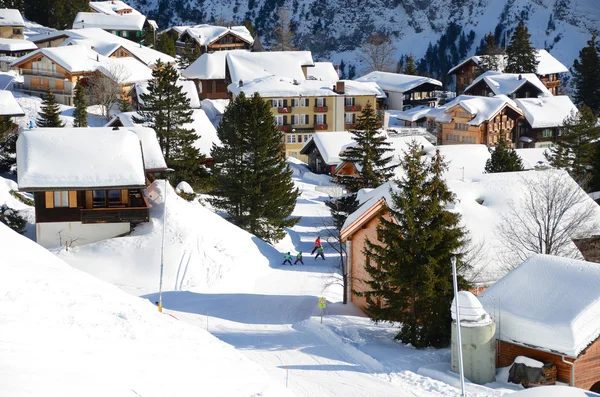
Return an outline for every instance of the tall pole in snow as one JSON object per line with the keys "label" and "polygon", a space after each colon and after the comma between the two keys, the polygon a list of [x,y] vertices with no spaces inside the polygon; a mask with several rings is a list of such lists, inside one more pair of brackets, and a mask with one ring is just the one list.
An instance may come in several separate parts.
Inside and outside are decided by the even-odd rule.
{"label": "tall pole in snow", "polygon": [[162,313],[162,289],[163,279],[164,257],[164,247],[165,233],[167,218],[167,183],[166,172],[174,171],[173,169],[167,168],[165,172],[164,187],[164,199],[163,220],[162,235],[161,246],[160,269],[159,292],[158,311]]}
{"label": "tall pole in snow", "polygon": [[458,301],[458,281],[456,277],[456,258],[454,255],[450,260],[452,263],[452,279],[454,286],[454,299],[456,314],[456,333],[458,341],[458,367],[460,371],[460,386],[461,396],[465,397],[465,373],[463,368],[462,351],[462,341],[460,333],[460,315]]}

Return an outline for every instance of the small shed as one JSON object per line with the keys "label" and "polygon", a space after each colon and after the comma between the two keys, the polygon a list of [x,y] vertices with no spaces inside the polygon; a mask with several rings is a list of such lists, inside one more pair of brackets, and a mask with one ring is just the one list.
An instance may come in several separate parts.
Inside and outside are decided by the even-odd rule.
{"label": "small shed", "polygon": [[483,307],[496,319],[498,332],[497,367],[509,366],[517,356],[526,356],[545,363],[556,364],[558,381],[596,392],[600,391],[600,371],[598,365],[600,361],[600,284],[600,264],[567,258],[535,254],[490,287],[480,297]]}
{"label": "small shed", "polygon": [[300,154],[307,155],[309,168],[312,172],[322,174],[328,174],[333,175],[337,165],[340,163],[340,153],[345,146],[354,142],[351,134],[346,131],[340,131],[338,132],[323,132],[313,134],[311,139],[302,147]]}

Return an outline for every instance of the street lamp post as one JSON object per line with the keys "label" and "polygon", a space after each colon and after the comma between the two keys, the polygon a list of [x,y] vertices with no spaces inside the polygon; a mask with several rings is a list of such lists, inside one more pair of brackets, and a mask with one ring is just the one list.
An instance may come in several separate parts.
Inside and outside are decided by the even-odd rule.
{"label": "street lamp post", "polygon": [[456,257],[452,255],[451,259],[453,275],[453,284],[455,300],[455,307],[456,321],[458,352],[459,371],[461,388],[461,396],[465,397],[464,371],[463,367],[462,352],[462,345],[460,323],[459,305],[458,288],[456,266]]}
{"label": "street lamp post", "polygon": [[166,172],[171,172],[175,170],[168,168],[165,170],[164,183],[164,197],[163,220],[162,235],[161,244],[160,267],[159,292],[158,311],[162,313],[162,288],[163,282],[164,260],[164,246],[165,234],[167,218],[167,181]]}

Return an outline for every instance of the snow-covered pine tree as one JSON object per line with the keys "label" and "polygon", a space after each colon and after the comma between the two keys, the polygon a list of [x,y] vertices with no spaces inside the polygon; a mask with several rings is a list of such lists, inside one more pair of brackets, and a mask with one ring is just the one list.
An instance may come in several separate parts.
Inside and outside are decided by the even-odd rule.
{"label": "snow-covered pine tree", "polygon": [[300,219],[290,217],[299,194],[292,181],[292,173],[283,156],[283,135],[276,125],[268,103],[257,94],[248,99],[242,92],[230,103],[216,131],[222,145],[213,147],[212,154],[216,161],[215,170],[215,189],[217,193],[210,201],[214,206],[226,212],[229,220],[233,223],[266,241],[273,242],[280,240],[285,235],[284,228],[294,226]]}
{"label": "snow-covered pine tree", "polygon": [[521,21],[512,36],[510,43],[506,49],[507,59],[507,64],[504,71],[506,73],[536,73],[538,62],[536,58],[537,51],[532,45],[530,41],[530,35],[526,26]]}
{"label": "snow-covered pine tree", "polygon": [[487,71],[500,71],[500,57],[499,57],[502,53],[502,49],[497,46],[493,33],[490,32],[489,34],[485,36],[483,49],[482,53],[480,57],[481,60],[478,66],[479,74]]}
{"label": "snow-covered pine tree", "polygon": [[[387,212],[379,216],[380,225],[377,230],[377,241],[366,240],[364,252],[368,259],[365,268],[370,277],[366,282],[370,290],[361,294],[367,297],[369,304],[368,309],[374,321],[400,322],[400,330],[395,338],[418,347],[432,346],[436,347],[447,346],[450,340],[450,328],[451,322],[450,309],[453,293],[450,260],[455,254],[459,263],[459,273],[463,273],[466,267],[461,260],[467,241],[465,231],[459,226],[460,215],[445,208],[456,200],[441,176],[447,167],[438,151],[432,160],[423,159],[421,149],[416,143],[412,143],[405,154],[401,166],[405,173],[391,192],[392,203]],[[459,277],[460,288],[467,288],[468,284],[463,277]]]}
{"label": "snow-covered pine tree", "polygon": [[412,54],[409,54],[407,58],[406,57],[406,62],[402,70],[402,73],[406,75],[411,75],[416,76],[418,75],[418,71],[414,61],[414,58]]}
{"label": "snow-covered pine tree", "polygon": [[158,61],[152,73],[153,77],[148,84],[148,93],[140,95],[143,105],[139,112],[145,122],[156,131],[163,154],[168,166],[175,170],[171,179],[175,182],[186,181],[195,188],[206,175],[202,164],[205,158],[193,144],[199,138],[193,129],[184,128],[184,125],[193,122],[193,111],[190,106],[190,100],[182,90],[182,86],[177,84],[179,75],[173,65]]}
{"label": "snow-covered pine tree", "polygon": [[132,110],[132,106],[128,99],[125,97],[121,97],[118,102],[118,108],[121,113],[129,112]]}
{"label": "snow-covered pine tree", "polygon": [[49,90],[43,96],[43,101],[41,106],[41,110],[38,114],[37,126],[42,127],[55,127],[59,128],[64,127],[64,123],[60,119],[60,108],[56,101],[54,94]]}
{"label": "snow-covered pine tree", "polygon": [[341,160],[353,163],[357,168],[359,177],[340,177],[339,182],[345,186],[350,192],[356,192],[363,188],[374,188],[389,180],[393,175],[393,166],[388,165],[394,156],[389,153],[393,151],[384,133],[380,130],[380,121],[370,102],[368,101],[357,120],[355,129],[350,131],[356,143],[345,151],[341,157]]}
{"label": "snow-covered pine tree", "polygon": [[574,61],[573,66],[571,70],[575,87],[575,91],[574,98],[577,104],[584,104],[590,108],[597,116],[600,116],[600,44],[596,40],[596,36],[593,35],[587,46],[582,49],[579,54],[579,58]]}
{"label": "snow-covered pine tree", "polygon": [[0,173],[11,173],[15,171],[16,167],[16,143],[18,136],[18,130],[14,124],[11,117],[0,117]]}
{"label": "snow-covered pine tree", "polygon": [[25,232],[26,222],[25,218],[19,215],[19,213],[5,204],[0,206],[0,222],[6,225],[18,233],[22,234]]}
{"label": "snow-covered pine tree", "polygon": [[75,107],[73,115],[74,119],[73,123],[74,127],[88,127],[87,116],[87,109],[85,87],[78,81],[76,85],[75,91],[75,95],[73,101]]}
{"label": "snow-covered pine tree", "polygon": [[565,119],[563,128],[562,139],[556,141],[554,145],[545,154],[547,159],[553,167],[566,169],[574,180],[578,182],[581,187],[585,189],[589,189],[589,182],[592,176],[591,171],[594,159],[596,148],[596,143],[600,137],[600,127],[596,127],[597,118],[591,109],[585,105],[580,105],[578,113],[573,114]]}
{"label": "snow-covered pine tree", "polygon": [[509,147],[507,141],[501,135],[498,143],[491,153],[491,157],[486,161],[485,170],[486,173],[512,172],[517,171],[522,171],[523,169],[522,160],[515,150]]}

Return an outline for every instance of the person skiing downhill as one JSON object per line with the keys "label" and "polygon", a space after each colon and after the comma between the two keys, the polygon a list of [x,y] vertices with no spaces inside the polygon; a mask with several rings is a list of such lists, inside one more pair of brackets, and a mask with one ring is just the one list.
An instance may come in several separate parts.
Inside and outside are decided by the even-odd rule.
{"label": "person skiing downhill", "polygon": [[284,256],[284,260],[282,264],[283,265],[287,264],[286,263],[286,262],[289,263],[290,267],[292,265],[291,260],[291,256],[290,252],[287,252]]}
{"label": "person skiing downhill", "polygon": [[325,259],[324,254],[324,250],[322,246],[319,246],[317,250],[317,255],[315,257],[315,261],[320,255],[324,261]]}
{"label": "person skiing downhill", "polygon": [[302,256],[302,252],[299,252],[296,257],[296,259],[294,263],[295,266],[299,261],[302,265],[304,265]]}
{"label": "person skiing downhill", "polygon": [[319,235],[315,241],[315,246],[311,253],[312,256],[321,246],[321,242],[320,237]]}

